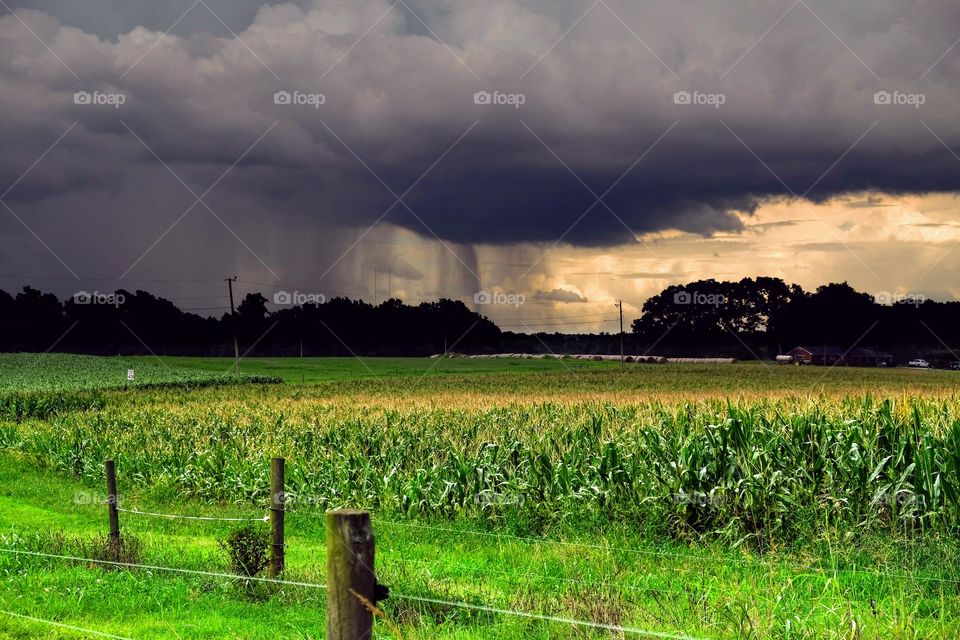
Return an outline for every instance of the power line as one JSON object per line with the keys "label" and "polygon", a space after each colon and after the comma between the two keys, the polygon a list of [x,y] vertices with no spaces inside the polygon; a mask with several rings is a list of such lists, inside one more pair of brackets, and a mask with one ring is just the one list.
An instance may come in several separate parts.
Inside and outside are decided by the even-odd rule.
{"label": "power line", "polygon": [[[606,313],[590,313],[564,316],[551,317],[542,322],[532,321],[524,321],[520,318],[509,318],[502,322],[490,318],[486,318],[501,328],[509,329],[575,326],[582,326],[612,322],[612,319],[603,319]],[[159,278],[127,279],[103,277],[81,278],[79,282],[88,282],[191,283],[211,284],[224,281],[223,279],[201,278],[192,279],[186,278]],[[234,275],[233,282],[240,284],[299,290],[315,291],[323,288],[318,286],[306,287],[283,282],[265,282],[240,279]],[[179,301],[200,300],[224,300],[230,298],[224,295],[167,297],[150,293],[157,299],[175,303]],[[78,281],[74,278],[63,276],[34,276],[0,275],[0,279],[49,280]],[[338,297],[344,297],[357,302],[362,302],[369,292],[350,292],[338,290],[327,290],[326,293]],[[227,311],[232,308],[226,305],[215,306],[183,307],[174,304],[182,312]],[[439,298],[470,303],[471,297],[437,294]],[[571,322],[567,320],[597,318],[597,320]],[[540,301],[532,300],[532,303],[555,304],[551,301]]]}
{"label": "power line", "polygon": [[606,320],[583,321],[577,322],[560,322],[556,323],[550,322],[546,322],[542,323],[534,321],[517,324],[503,324],[490,320],[499,327],[532,327],[555,326],[565,326],[588,325],[604,323],[616,322],[616,319],[608,319]]}
{"label": "power line", "polygon": [[[576,315],[551,317],[550,320],[561,320],[583,318],[603,317],[607,317],[609,314],[605,312],[599,312],[599,313]],[[520,321],[524,320],[521,318],[503,318],[504,322]]]}

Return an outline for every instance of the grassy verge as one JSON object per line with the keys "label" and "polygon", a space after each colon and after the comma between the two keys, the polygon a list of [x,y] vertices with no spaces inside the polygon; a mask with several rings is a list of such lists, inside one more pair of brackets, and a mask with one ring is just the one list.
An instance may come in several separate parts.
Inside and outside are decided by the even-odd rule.
{"label": "grassy verge", "polygon": [[[613,532],[583,537],[575,531],[557,532],[550,538],[563,543],[472,533],[462,521],[440,525],[379,519],[375,516],[378,574],[394,593],[476,604],[710,638],[776,637],[781,638],[953,638],[960,630],[960,545],[954,540],[911,542],[826,536],[805,547],[760,556],[710,544],[693,547],[674,542],[637,539]],[[322,589],[270,586],[252,594],[229,579],[141,570],[106,570],[56,560],[0,554],[0,610],[134,638],[323,638],[325,597]],[[1,547],[71,554],[71,539],[91,539],[105,532],[105,508],[84,498],[95,488],[37,471],[20,459],[7,455],[0,466],[0,509],[5,515]],[[611,633],[441,605],[426,605],[394,597],[382,604],[405,638],[609,638]],[[169,521],[124,514],[123,531],[144,541],[141,563],[228,573],[227,559],[216,544],[233,526],[222,523]],[[321,514],[296,510],[288,518],[288,579],[322,584],[325,554]],[[204,505],[185,501],[174,504],[156,503],[134,492],[121,500],[140,509],[224,516],[259,515],[255,509]],[[76,633],[0,614],[0,638],[83,637]],[[380,621],[375,637],[390,637],[391,631]]]}

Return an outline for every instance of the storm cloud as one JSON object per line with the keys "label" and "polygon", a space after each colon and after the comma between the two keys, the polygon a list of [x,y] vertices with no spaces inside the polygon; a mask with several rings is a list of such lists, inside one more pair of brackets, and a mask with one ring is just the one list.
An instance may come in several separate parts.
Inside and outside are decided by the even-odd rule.
{"label": "storm cloud", "polygon": [[[120,273],[178,224],[180,213],[219,221],[185,239],[216,254],[214,238],[226,228],[245,248],[245,259],[273,266],[292,256],[279,237],[310,237],[324,260],[314,260],[315,271],[374,265],[416,280],[424,269],[389,255],[361,261],[337,260],[370,225],[387,224],[454,246],[454,263],[473,271],[468,245],[536,243],[602,247],[635,243],[641,235],[669,229],[706,235],[743,231],[743,216],[769,200],[798,197],[820,202],[845,194],[950,192],[960,188],[958,90],[960,7],[952,3],[897,0],[827,2],[712,1],[590,2],[320,0],[285,3],[236,2],[122,3],[78,11],[71,2],[49,1],[13,4],[15,14],[0,18],[1,187],[11,209],[56,251],[83,263],[85,250],[64,247],[65,240],[113,229],[110,268]],[[14,221],[3,233],[33,242]],[[103,245],[93,237],[86,252],[103,257]],[[184,257],[199,270],[207,257]]]}

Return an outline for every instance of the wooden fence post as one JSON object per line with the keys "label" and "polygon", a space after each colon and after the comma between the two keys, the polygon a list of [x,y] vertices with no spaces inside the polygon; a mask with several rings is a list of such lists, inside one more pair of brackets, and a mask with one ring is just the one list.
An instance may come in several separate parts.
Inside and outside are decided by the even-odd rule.
{"label": "wooden fence post", "polygon": [[119,556],[120,535],[115,465],[114,460],[109,459],[104,462],[107,487],[107,500],[109,520],[108,544],[115,561]]}
{"label": "wooden fence post", "polygon": [[285,459],[278,457],[271,459],[271,495],[270,520],[272,535],[272,544],[269,568],[269,577],[276,578],[282,573],[284,566],[284,511],[285,507],[284,472]]}
{"label": "wooden fence post", "polygon": [[326,512],[327,575],[327,640],[367,640],[372,636],[373,614],[358,596],[364,597],[369,605],[375,603],[377,595],[374,568],[374,538],[369,513],[362,510],[347,509]]}

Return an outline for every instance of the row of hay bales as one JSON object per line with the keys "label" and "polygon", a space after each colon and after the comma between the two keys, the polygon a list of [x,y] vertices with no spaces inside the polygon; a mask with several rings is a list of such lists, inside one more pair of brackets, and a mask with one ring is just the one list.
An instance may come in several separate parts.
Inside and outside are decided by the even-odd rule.
{"label": "row of hay bales", "polygon": [[[443,357],[454,358],[485,359],[571,359],[597,361],[620,361],[621,355],[577,354],[571,355],[511,353],[467,355],[450,353],[446,355],[436,353],[433,358]],[[716,364],[731,364],[736,362],[736,358],[670,358],[659,356],[637,356],[627,355],[623,357],[624,362],[635,363],[664,364],[669,363]]]}
{"label": "row of hay bales", "polygon": [[[623,358],[624,362],[648,363],[655,364],[662,364],[667,362],[666,358],[658,356],[635,356],[625,355]],[[580,354],[572,356],[575,359],[597,361],[620,361],[621,356],[617,355]]]}

